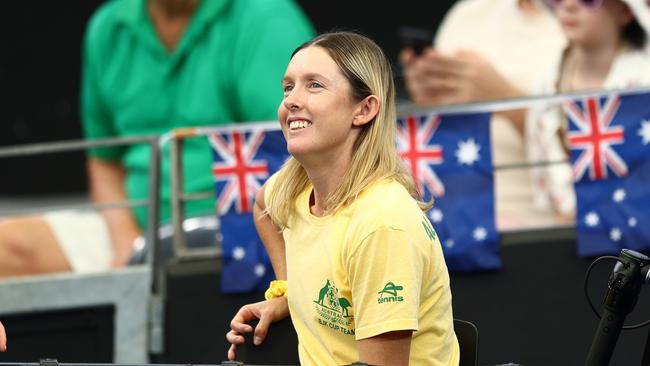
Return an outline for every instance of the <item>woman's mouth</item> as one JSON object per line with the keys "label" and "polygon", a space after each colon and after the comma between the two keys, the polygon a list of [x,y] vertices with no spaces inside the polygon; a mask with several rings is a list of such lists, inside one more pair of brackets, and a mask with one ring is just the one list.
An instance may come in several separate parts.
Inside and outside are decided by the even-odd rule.
{"label": "woman's mouth", "polygon": [[305,120],[293,120],[289,122],[289,129],[293,131],[296,130],[302,129],[308,127],[312,125],[312,122]]}

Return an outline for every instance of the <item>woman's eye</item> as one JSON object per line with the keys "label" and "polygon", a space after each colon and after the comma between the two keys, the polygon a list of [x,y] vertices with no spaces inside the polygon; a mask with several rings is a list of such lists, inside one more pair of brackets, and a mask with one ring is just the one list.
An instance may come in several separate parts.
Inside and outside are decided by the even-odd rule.
{"label": "woman's eye", "polygon": [[290,92],[293,88],[293,85],[284,85],[283,87],[283,91],[286,93]]}
{"label": "woman's eye", "polygon": [[310,82],[309,86],[312,88],[322,88],[322,85],[320,83],[313,81],[311,82]]}

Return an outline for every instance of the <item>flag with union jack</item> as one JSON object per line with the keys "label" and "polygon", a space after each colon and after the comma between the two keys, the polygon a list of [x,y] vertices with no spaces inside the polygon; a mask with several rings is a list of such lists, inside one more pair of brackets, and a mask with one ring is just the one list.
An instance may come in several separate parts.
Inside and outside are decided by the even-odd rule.
{"label": "flag with union jack", "polygon": [[222,282],[222,291],[227,293],[252,291],[265,289],[274,276],[268,257],[255,229],[252,214],[256,194],[266,179],[279,169],[288,156],[286,144],[277,122],[245,124],[233,125],[215,129],[208,137],[213,153],[213,163],[212,170],[215,182],[217,200],[216,210],[220,220],[220,230],[222,237],[223,259]]}
{"label": "flag with union jack", "polygon": [[428,215],[441,241],[447,264],[450,270],[466,271],[501,268],[501,262],[498,250],[498,236],[495,225],[493,174],[490,140],[490,114],[465,114],[445,115],[427,114],[402,116],[398,120],[397,147],[412,173],[418,190],[426,201],[434,197],[434,205]]}
{"label": "flag with union jack", "polygon": [[568,143],[576,192],[577,206],[576,221],[578,254],[584,256],[616,254],[623,248],[645,251],[650,249],[650,226],[645,224],[650,218],[650,142],[650,92],[624,95],[611,95],[604,97],[590,97],[564,103],[564,110],[568,118]]}

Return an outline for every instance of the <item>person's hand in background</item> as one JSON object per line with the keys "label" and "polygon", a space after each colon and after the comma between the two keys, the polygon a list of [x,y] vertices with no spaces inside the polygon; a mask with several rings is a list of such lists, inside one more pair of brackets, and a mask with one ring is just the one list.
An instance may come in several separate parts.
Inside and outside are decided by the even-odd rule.
{"label": "person's hand in background", "polygon": [[[434,106],[521,97],[524,93],[512,85],[488,62],[477,53],[469,51],[458,51],[453,54],[444,54],[428,46],[419,57],[412,49],[407,48],[401,51],[399,56],[407,89],[413,102],[421,106]],[[523,135],[524,109],[511,109],[499,113],[512,122],[519,133]]]}
{"label": "person's hand in background", "polygon": [[510,84],[492,65],[475,52],[467,51],[459,51],[453,54],[444,54],[429,47],[425,49],[421,56],[417,56],[412,49],[405,49],[399,54],[407,89],[414,103],[424,106],[464,103],[475,101],[494,99],[505,99],[523,95],[523,93]]}
{"label": "person's hand in background", "polygon": [[2,352],[6,351],[7,347],[6,342],[7,344],[7,339],[5,329],[2,323],[0,321],[0,352]]}

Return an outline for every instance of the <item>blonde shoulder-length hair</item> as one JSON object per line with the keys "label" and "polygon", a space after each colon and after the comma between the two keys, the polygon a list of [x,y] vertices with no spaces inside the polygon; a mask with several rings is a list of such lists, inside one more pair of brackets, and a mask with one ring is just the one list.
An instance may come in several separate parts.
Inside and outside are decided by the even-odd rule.
{"label": "blonde shoulder-length hair", "polygon": [[[366,188],[373,183],[383,179],[394,179],[405,187],[424,211],[431,207],[431,202],[426,203],[421,201],[409,171],[397,151],[395,143],[396,119],[395,90],[390,63],[381,49],[375,42],[359,34],[348,32],[334,32],[320,35],[298,47],[293,53],[292,57],[301,50],[310,47],[322,47],[336,63],[351,86],[352,99],[359,102],[371,94],[377,96],[380,101],[380,109],[374,120],[364,125],[353,147],[353,154],[350,167],[344,176],[339,186],[326,198],[326,213],[334,213],[348,205]],[[281,230],[288,227],[290,217],[294,212],[296,198],[310,186],[310,181],[304,169],[296,159],[291,157],[279,172],[272,192],[266,192],[266,213]]]}

